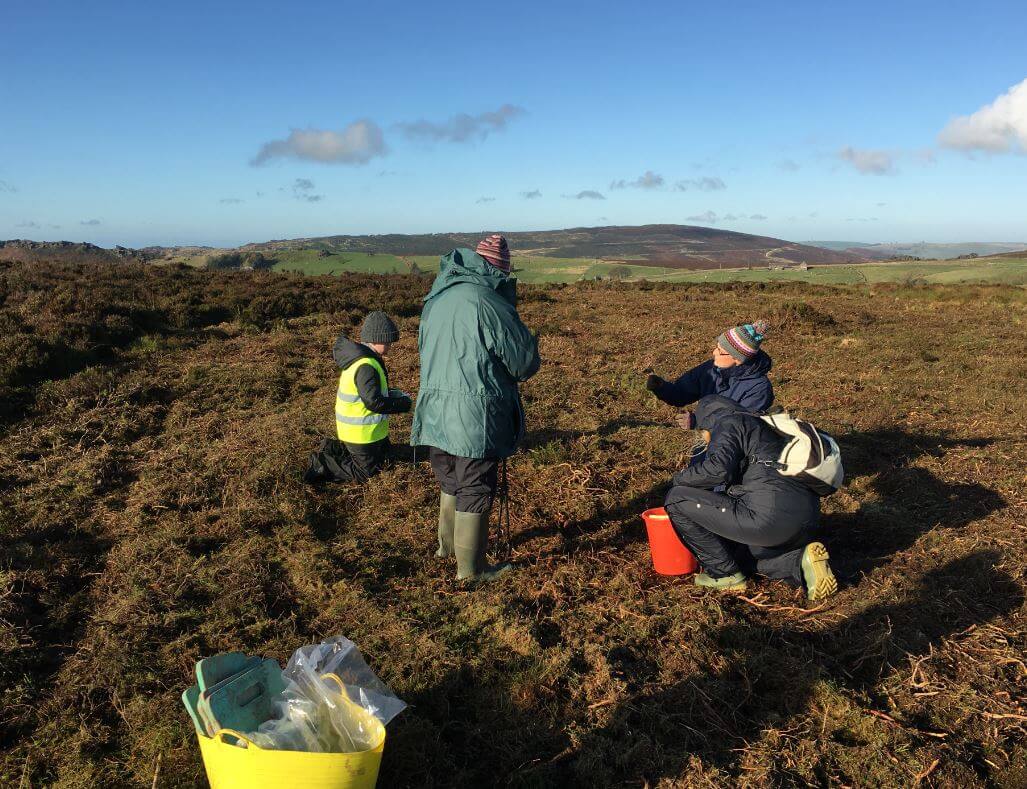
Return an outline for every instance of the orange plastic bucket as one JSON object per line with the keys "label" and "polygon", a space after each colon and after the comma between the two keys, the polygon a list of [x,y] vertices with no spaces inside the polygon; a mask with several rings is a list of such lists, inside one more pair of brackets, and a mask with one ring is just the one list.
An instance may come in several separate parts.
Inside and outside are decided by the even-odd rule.
{"label": "orange plastic bucket", "polygon": [[698,564],[694,555],[682,542],[674,530],[665,508],[655,508],[646,511],[641,516],[646,525],[654,570],[661,575],[681,575],[693,573],[698,569]]}

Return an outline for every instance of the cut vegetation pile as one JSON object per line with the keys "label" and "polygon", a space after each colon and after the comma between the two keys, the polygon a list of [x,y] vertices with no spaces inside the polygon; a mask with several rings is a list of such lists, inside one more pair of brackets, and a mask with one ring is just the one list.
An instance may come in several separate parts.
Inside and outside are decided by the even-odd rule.
{"label": "cut vegetation pile", "polygon": [[[397,318],[404,335],[389,363],[395,387],[416,391],[418,301],[431,282],[417,277],[308,277],[136,265],[0,263],[0,536],[0,785],[202,786],[203,775],[192,727],[178,699],[198,657],[232,649],[286,660],[297,646],[341,633],[355,641],[375,670],[411,707],[389,726],[381,786],[825,785],[1023,786],[1027,781],[1024,600],[1027,442],[1025,292],[1019,288],[874,285],[848,289],[793,285],[576,285],[522,290],[521,315],[540,336],[544,368],[524,389],[529,421],[527,444],[512,461],[513,552],[523,568],[491,587],[467,593],[452,580],[453,567],[433,557],[437,498],[428,465],[403,464],[360,490],[343,486],[311,489],[300,482],[306,454],[331,427],[336,378],[329,350],[339,330],[356,328],[366,309],[384,308]],[[825,537],[844,588],[818,607],[780,583],[757,582],[744,597],[717,597],[652,573],[639,513],[656,501],[687,450],[671,412],[642,389],[645,370],[671,375],[698,361],[722,329],[761,315],[777,319],[769,344],[778,399],[839,437],[849,486],[826,502]],[[396,419],[396,439],[407,436],[409,415]]]}

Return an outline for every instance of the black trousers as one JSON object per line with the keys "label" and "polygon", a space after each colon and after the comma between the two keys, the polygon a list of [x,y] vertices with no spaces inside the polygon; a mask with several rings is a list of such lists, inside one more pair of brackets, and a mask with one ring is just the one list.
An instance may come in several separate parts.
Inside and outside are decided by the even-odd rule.
{"label": "black trousers", "polygon": [[324,438],[317,451],[311,454],[309,467],[304,478],[308,483],[332,481],[354,481],[363,483],[379,473],[392,459],[392,448],[388,438],[369,444],[358,444],[346,443],[330,438]]}
{"label": "black trousers", "polygon": [[456,510],[460,512],[475,513],[486,513],[491,510],[498,486],[498,471],[499,461],[493,458],[483,459],[464,458],[452,455],[435,447],[429,447],[429,459],[434,473],[442,491],[456,497]]}
{"label": "black trousers", "polygon": [[760,517],[747,507],[743,499],[712,491],[676,485],[667,494],[665,506],[674,528],[681,540],[694,554],[705,572],[714,577],[722,577],[740,572],[756,572],[771,578],[782,579],[798,585],[802,584],[801,560],[803,549],[813,538],[817,525],[816,519],[801,519],[783,518],[776,520]]}

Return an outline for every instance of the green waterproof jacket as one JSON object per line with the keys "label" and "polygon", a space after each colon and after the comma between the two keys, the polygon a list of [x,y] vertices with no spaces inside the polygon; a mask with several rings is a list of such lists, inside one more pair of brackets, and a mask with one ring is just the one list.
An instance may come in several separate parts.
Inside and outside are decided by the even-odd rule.
{"label": "green waterproof jacket", "polygon": [[412,446],[434,446],[460,458],[505,458],[513,453],[524,432],[524,415],[517,384],[537,373],[540,363],[536,339],[519,318],[516,308],[516,283],[470,249],[460,248],[440,258],[440,271],[425,301],[419,331],[420,383],[411,433]]}

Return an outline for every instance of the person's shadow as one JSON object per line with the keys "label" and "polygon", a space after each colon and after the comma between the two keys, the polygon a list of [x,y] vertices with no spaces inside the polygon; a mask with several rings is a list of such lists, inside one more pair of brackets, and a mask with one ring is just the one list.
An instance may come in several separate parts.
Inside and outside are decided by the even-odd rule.
{"label": "person's shadow", "polygon": [[[839,438],[848,486],[862,498],[857,510],[850,512],[829,512],[822,516],[822,535],[832,554],[832,566],[841,578],[852,579],[886,562],[894,555],[910,547],[924,534],[933,530],[955,530],[1004,507],[1007,503],[998,492],[976,482],[954,483],[940,478],[927,469],[913,463],[924,457],[941,458],[952,449],[989,447],[996,439],[986,438],[965,440],[952,438],[944,434],[920,434],[889,428],[877,431],[847,434]],[[864,486],[860,481],[869,477],[869,483]]]}
{"label": "person's shadow", "polygon": [[[727,669],[685,676],[671,686],[660,685],[657,667],[620,661],[622,674],[637,691],[614,711],[606,725],[588,734],[578,747],[541,760],[542,766],[524,770],[504,782],[516,785],[580,785],[601,786],[631,782],[657,784],[661,779],[686,776],[692,755],[730,774],[739,775],[744,748],[768,729],[783,727],[790,717],[805,715],[822,684],[853,700],[854,705],[883,712],[889,708],[888,697],[878,684],[890,668],[928,654],[945,638],[1014,611],[1024,603],[1018,583],[996,566],[1000,559],[998,551],[982,551],[949,562],[928,572],[897,601],[872,605],[837,624],[818,630],[801,627],[738,623],[727,624],[713,635],[717,655],[727,659]],[[908,717],[892,710],[892,722],[925,741],[944,726],[929,719]],[[829,736],[850,747],[865,744],[849,741],[855,734],[840,728]],[[984,779],[989,772],[982,759],[972,765]],[[845,782],[859,786],[864,778],[850,774]],[[802,776],[794,775],[794,782],[804,783]],[[553,749],[564,742],[557,737]]]}

